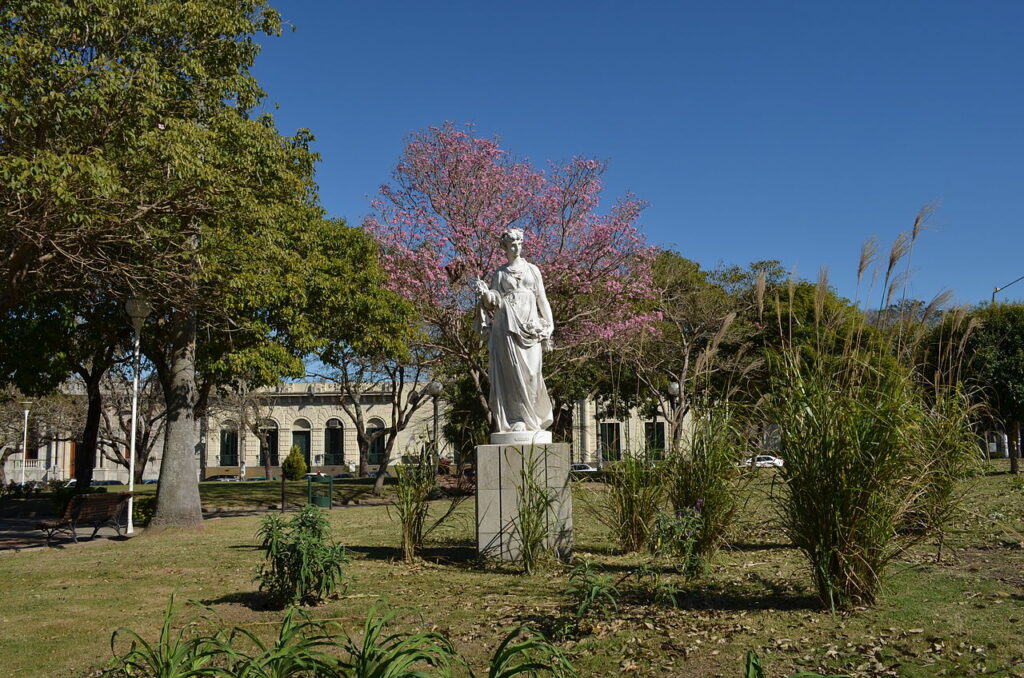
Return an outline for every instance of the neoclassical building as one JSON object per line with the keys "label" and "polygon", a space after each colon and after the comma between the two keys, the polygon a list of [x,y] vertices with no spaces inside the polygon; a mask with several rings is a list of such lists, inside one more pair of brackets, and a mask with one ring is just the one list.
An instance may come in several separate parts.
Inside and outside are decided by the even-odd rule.
{"label": "neoclassical building", "polygon": [[[269,455],[272,477],[279,473],[279,465],[294,444],[305,455],[309,469],[330,474],[354,471],[359,456],[355,424],[341,405],[343,394],[335,384],[324,382],[296,382],[265,392],[260,405],[245,412],[232,412],[230,407],[217,409],[201,422],[201,444],[196,456],[201,478],[230,475],[252,478],[265,476],[264,458]],[[663,448],[666,438],[666,423],[662,418],[644,420],[634,413],[616,417],[598,409],[592,400],[580,400],[566,413],[572,421],[570,440],[573,462],[602,463],[652,447]],[[20,453],[9,458],[4,468],[9,478],[19,482],[23,463],[25,481],[71,478],[78,446],[72,441],[52,441],[29,453],[23,462]],[[433,434],[433,401],[422,404],[393,447],[391,464],[400,463],[402,456],[410,454]],[[390,394],[367,392],[360,396],[367,427],[386,428],[391,412]],[[127,470],[98,453],[94,473],[95,480],[127,480]],[[157,444],[143,476],[156,479],[159,475],[161,445]],[[382,461],[385,440],[381,437],[370,451],[369,464],[375,469]],[[256,416],[261,423],[259,437],[248,427],[239,427],[239,422]],[[441,456],[455,457],[442,436]],[[439,403],[439,427],[444,427],[444,401]]]}

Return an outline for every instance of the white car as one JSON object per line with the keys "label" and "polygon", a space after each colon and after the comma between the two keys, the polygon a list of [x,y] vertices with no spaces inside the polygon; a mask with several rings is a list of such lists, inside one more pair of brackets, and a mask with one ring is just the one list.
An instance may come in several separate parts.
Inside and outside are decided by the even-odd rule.
{"label": "white car", "polygon": [[757,468],[780,468],[784,466],[784,462],[783,459],[770,455],[758,455],[752,458],[748,458],[739,465],[744,466],[753,466]]}
{"label": "white car", "polygon": [[597,472],[598,469],[588,464],[582,463],[579,463],[570,465],[570,471],[573,472],[584,472],[582,473]]}

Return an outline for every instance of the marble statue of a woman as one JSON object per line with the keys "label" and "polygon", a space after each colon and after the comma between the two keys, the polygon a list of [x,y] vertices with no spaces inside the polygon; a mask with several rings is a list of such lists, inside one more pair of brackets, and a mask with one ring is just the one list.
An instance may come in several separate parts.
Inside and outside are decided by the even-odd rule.
{"label": "marble statue of a woman", "polygon": [[552,407],[542,375],[542,351],[550,349],[554,325],[541,274],[537,266],[522,258],[523,230],[510,228],[500,237],[508,262],[494,272],[489,286],[481,280],[475,281],[478,296],[476,325],[489,348],[490,406],[495,419],[497,432],[491,436],[491,443],[548,443],[552,441],[547,430],[553,420]]}

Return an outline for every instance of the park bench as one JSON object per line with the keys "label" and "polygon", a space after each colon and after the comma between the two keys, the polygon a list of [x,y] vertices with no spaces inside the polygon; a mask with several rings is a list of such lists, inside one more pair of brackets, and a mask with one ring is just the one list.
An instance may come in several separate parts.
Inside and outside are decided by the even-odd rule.
{"label": "park bench", "polygon": [[47,545],[49,545],[54,535],[60,533],[68,534],[77,543],[77,528],[92,526],[94,530],[90,538],[94,538],[100,528],[104,526],[112,526],[120,537],[121,532],[120,515],[124,510],[132,493],[128,492],[114,493],[80,494],[72,497],[63,514],[59,519],[38,522],[35,528],[47,532]]}

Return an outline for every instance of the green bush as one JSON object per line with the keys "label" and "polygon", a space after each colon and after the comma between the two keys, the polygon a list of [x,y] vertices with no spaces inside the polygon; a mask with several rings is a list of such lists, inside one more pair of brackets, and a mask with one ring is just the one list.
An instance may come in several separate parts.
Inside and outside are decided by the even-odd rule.
{"label": "green bush", "polygon": [[565,594],[571,598],[576,606],[575,616],[579,618],[593,611],[607,617],[618,610],[617,601],[619,593],[612,576],[599,574],[589,561],[585,560],[571,570]]}
{"label": "green bush", "polygon": [[323,513],[316,506],[306,505],[289,521],[277,513],[265,518],[257,534],[266,559],[259,569],[257,578],[260,582],[260,590],[266,592],[273,603],[281,605],[292,604],[315,605],[341,590],[344,579],[343,567],[349,560],[344,546],[334,544],[329,538],[329,524]]}
{"label": "green bush", "polygon": [[140,496],[136,495],[133,499],[133,520],[136,525],[144,526],[148,525],[156,509],[156,495],[148,495]]}
{"label": "green bush", "polygon": [[665,491],[666,469],[664,463],[646,459],[638,455],[629,455],[621,461],[606,466],[606,482],[609,489],[602,494],[603,501],[594,515],[611,529],[622,550],[627,553],[641,550],[647,545],[658,509]]}
{"label": "green bush", "polygon": [[807,556],[819,597],[833,609],[873,604],[886,565],[909,544],[898,536],[898,528],[925,487],[927,473],[923,473],[921,454],[923,421],[927,409],[908,369],[885,356],[852,350],[840,355],[825,355],[809,349],[791,349],[776,356],[773,361],[773,391],[767,402],[770,420],[778,425],[780,452],[786,463],[780,472],[789,490],[781,495],[782,521],[791,541]]}
{"label": "green bush", "polygon": [[285,478],[292,481],[300,479],[308,470],[304,456],[297,445],[293,445],[288,455],[285,459],[281,466],[282,472]]}
{"label": "green bush", "polygon": [[705,561],[709,560],[728,537],[743,489],[751,475],[738,473],[737,468],[747,446],[734,407],[727,402],[703,403],[694,409],[694,413],[681,438],[679,449],[672,452],[668,463],[670,472],[667,493],[677,517],[696,512],[699,516],[699,529],[694,535],[695,555]]}
{"label": "green bush", "polygon": [[704,521],[701,512],[693,508],[685,508],[670,514],[661,511],[655,519],[649,543],[649,549],[654,556],[670,559],[683,574],[694,577],[704,573],[705,562],[699,547],[701,537],[704,532]]}

